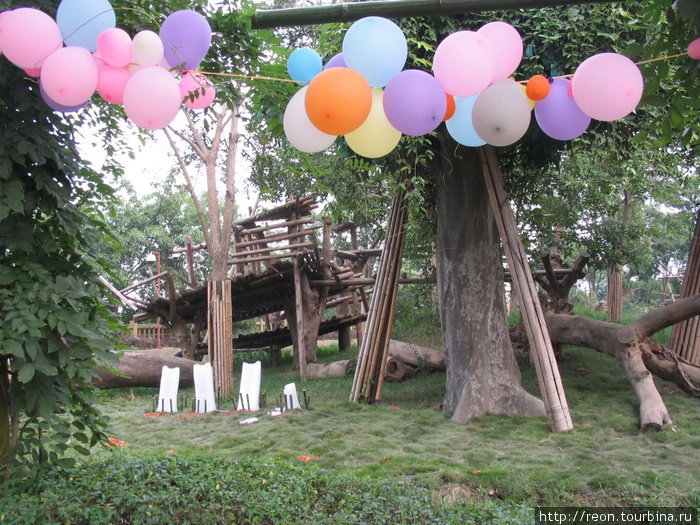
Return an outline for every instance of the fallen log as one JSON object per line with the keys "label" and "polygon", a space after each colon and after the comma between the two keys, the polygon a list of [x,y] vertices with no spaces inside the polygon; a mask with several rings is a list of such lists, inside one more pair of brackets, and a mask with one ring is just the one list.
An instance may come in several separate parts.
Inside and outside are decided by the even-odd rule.
{"label": "fallen log", "polygon": [[652,374],[674,383],[693,396],[700,397],[700,367],[683,359],[652,339],[652,335],[666,327],[700,313],[700,293],[649,312],[627,326],[574,315],[547,313],[545,317],[552,342],[588,347],[616,358],[624,370],[640,402],[640,425],[642,429],[659,429],[673,422],[654,381]]}
{"label": "fallen log", "polygon": [[198,363],[194,361],[172,356],[179,349],[175,348],[132,351],[122,353],[115,371],[104,369],[95,370],[97,375],[92,379],[93,384],[100,389],[106,389],[128,387],[159,387],[160,383],[162,368],[164,366],[180,368],[180,387],[193,386],[193,365]]}
{"label": "fallen log", "polygon": [[389,346],[389,355],[399,360],[408,365],[416,367],[425,367],[444,371],[446,368],[446,356],[444,351],[394,340],[392,339]]}
{"label": "fallen log", "polygon": [[348,373],[351,366],[356,361],[352,360],[342,360],[328,363],[307,363],[307,371],[309,379],[310,378],[342,377]]}
{"label": "fallen log", "polygon": [[393,381],[399,381],[403,380],[406,375],[408,368],[406,364],[399,359],[395,357],[390,355],[387,360],[385,368],[385,379]]}

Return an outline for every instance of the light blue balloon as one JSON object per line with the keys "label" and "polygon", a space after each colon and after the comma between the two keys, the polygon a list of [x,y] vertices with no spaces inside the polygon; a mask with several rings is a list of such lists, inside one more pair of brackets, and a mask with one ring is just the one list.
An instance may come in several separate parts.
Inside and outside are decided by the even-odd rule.
{"label": "light blue balloon", "polygon": [[472,112],[474,104],[479,95],[478,94],[470,97],[455,97],[456,108],[455,113],[446,123],[447,130],[454,140],[463,145],[471,147],[478,147],[487,143],[479,137],[475,131],[472,122]]}
{"label": "light blue balloon", "polygon": [[62,0],[58,7],[56,21],[61,31],[66,46],[77,46],[85,48],[91,52],[97,50],[97,38],[103,30],[116,27],[116,17],[113,9],[108,0]]}
{"label": "light blue balloon", "polygon": [[397,74],[403,69],[407,56],[407,46],[406,39],[401,29],[393,22],[384,18],[373,16],[357,20],[347,31],[344,38],[342,47],[343,57],[348,67],[360,73],[367,81],[371,87],[384,87]]}
{"label": "light blue balloon", "polygon": [[319,54],[314,50],[310,48],[298,48],[290,56],[287,63],[287,69],[291,78],[301,84],[305,84],[311,81],[322,69],[322,60]]}

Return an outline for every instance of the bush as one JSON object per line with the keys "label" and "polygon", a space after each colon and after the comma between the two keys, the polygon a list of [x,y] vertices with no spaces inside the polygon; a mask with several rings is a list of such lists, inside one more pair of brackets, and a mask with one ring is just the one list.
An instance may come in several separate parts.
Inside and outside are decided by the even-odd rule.
{"label": "bush", "polygon": [[513,524],[526,522],[532,514],[528,507],[503,507],[488,501],[480,503],[441,501],[428,489],[404,483],[357,478],[319,469],[312,465],[242,459],[228,459],[200,457],[133,457],[118,452],[102,460],[88,463],[68,474],[54,474],[43,480],[33,493],[8,490],[0,499],[0,523],[16,524],[55,523],[92,524],[184,524],[188,523],[333,524],[368,523],[377,524],[436,523],[486,523]]}

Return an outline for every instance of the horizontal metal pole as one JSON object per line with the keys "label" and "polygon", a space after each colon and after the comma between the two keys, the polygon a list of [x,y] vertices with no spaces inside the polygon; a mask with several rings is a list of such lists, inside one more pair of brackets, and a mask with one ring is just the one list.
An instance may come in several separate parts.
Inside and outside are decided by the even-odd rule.
{"label": "horizontal metal pole", "polygon": [[351,2],[318,6],[265,10],[257,10],[253,17],[252,26],[256,29],[310,25],[338,22],[351,22],[367,16],[380,16],[388,18],[400,18],[418,16],[452,15],[509,9],[530,9],[591,3],[615,3],[615,0],[371,0],[373,1]]}

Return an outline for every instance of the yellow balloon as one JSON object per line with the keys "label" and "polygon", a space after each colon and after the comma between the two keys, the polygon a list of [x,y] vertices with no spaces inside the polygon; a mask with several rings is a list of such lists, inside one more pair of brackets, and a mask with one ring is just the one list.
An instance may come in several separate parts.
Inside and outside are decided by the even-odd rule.
{"label": "yellow balloon", "polygon": [[[535,101],[528,97],[527,98],[529,106],[531,111],[534,109],[535,105]],[[526,85],[520,84],[520,86],[525,94],[527,96],[526,87]]]}
{"label": "yellow balloon", "polygon": [[372,93],[372,104],[370,112],[365,121],[354,131],[345,135],[345,139],[348,145],[355,153],[368,158],[378,158],[388,154],[395,148],[403,134],[391,125],[386,117],[383,106],[383,97],[384,93],[381,88],[373,88]]}

